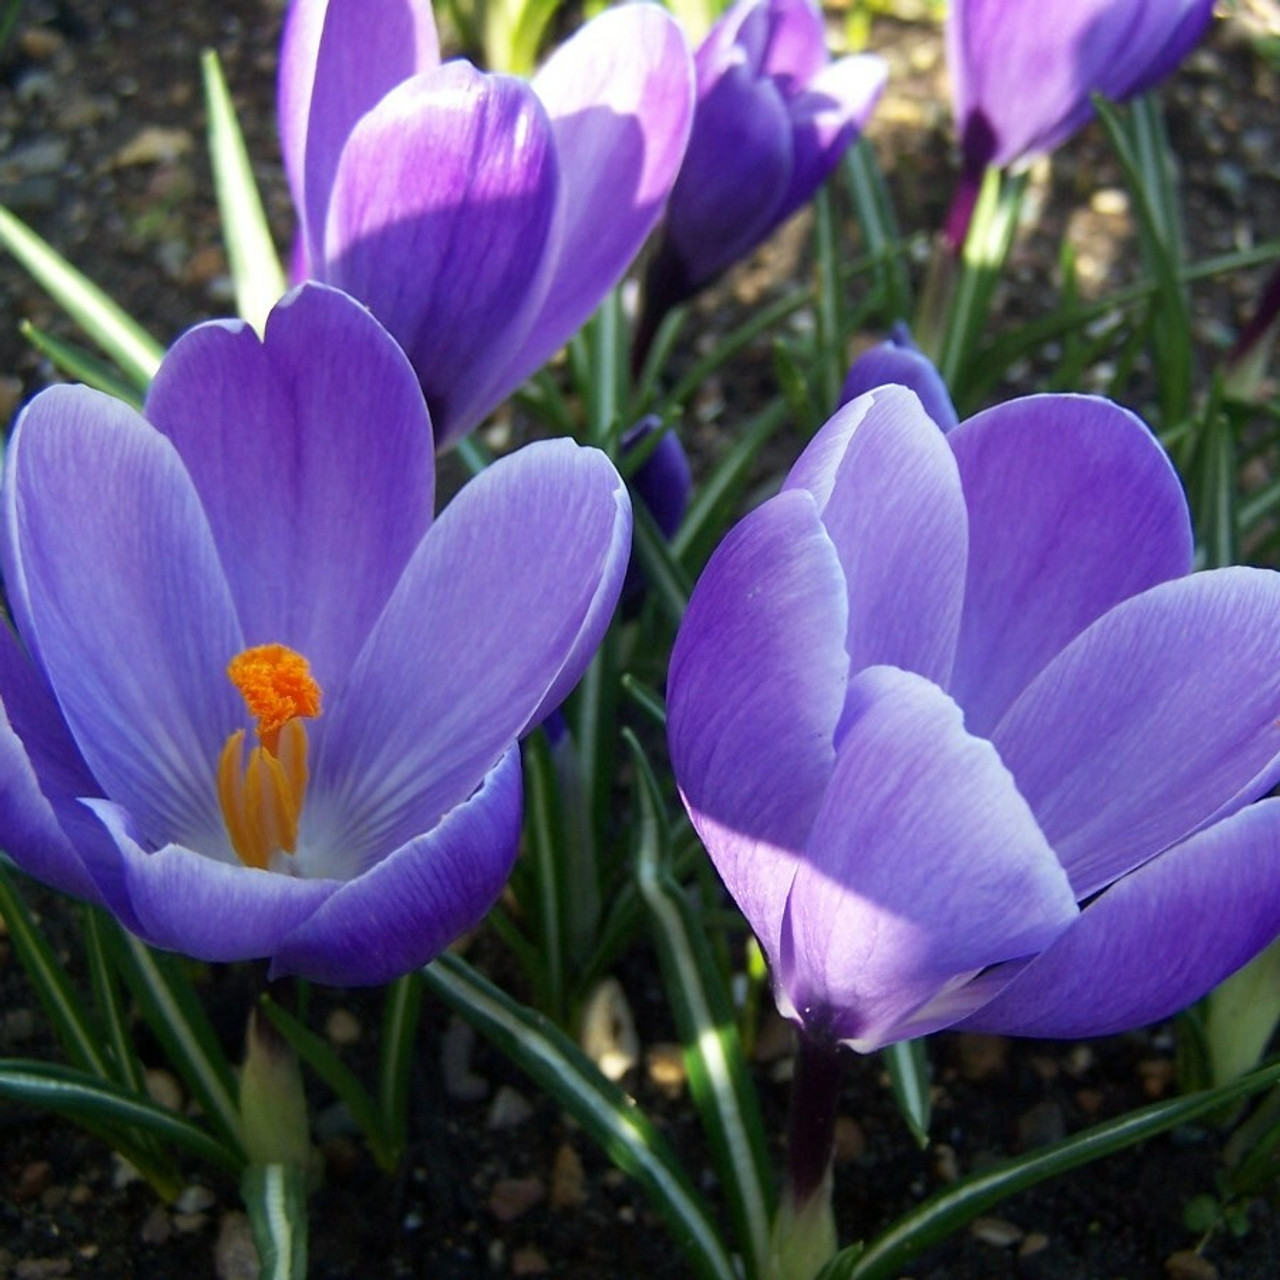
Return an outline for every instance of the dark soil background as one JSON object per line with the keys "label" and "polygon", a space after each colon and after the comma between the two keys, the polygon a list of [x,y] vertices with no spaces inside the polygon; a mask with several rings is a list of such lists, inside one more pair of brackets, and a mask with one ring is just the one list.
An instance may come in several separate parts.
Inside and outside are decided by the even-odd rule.
{"label": "dark soil background", "polygon": [[[0,55],[0,199],[166,342],[194,322],[233,309],[204,144],[197,55],[203,46],[220,52],[281,247],[293,226],[274,131],[274,72],[281,0],[225,0],[218,4],[28,0],[14,40]],[[313,1102],[327,1169],[312,1203],[312,1273],[318,1280],[381,1276],[546,1275],[574,1280],[671,1280],[688,1274],[675,1247],[640,1194],[500,1057],[427,1002],[415,1072],[409,1156],[399,1177],[382,1176],[321,1090]],[[957,1176],[1176,1091],[1173,1028],[1078,1045],[945,1035],[935,1038],[933,1142],[920,1152],[897,1113],[879,1063],[850,1057],[841,1113],[835,1193],[843,1240],[871,1234]],[[1018,1197],[906,1270],[914,1280],[1015,1277],[1031,1280],[1259,1280],[1280,1274],[1280,1219],[1273,1199],[1257,1199],[1205,1240],[1183,1224],[1188,1201],[1215,1191],[1225,1137],[1210,1125],[1180,1131]],[[197,1166],[179,1203],[165,1206],[100,1144],[67,1125],[7,1104],[0,1107],[0,1280],[66,1276],[118,1280],[233,1280],[256,1272],[235,1186]],[[1280,192],[1275,160],[1280,129],[1280,11],[1271,0],[1245,0],[1171,84],[1164,100],[1184,172],[1187,237],[1195,260],[1276,237]],[[1037,172],[1009,283],[999,299],[999,324],[1017,324],[1047,305],[1064,236],[1076,246],[1084,286],[1103,291],[1136,271],[1132,224],[1116,166],[1092,128]],[[871,45],[891,58],[892,86],[869,131],[908,229],[938,227],[950,194],[951,159],[940,40],[935,26],[879,19]],[[635,1016],[642,1054],[625,1083],[680,1150],[696,1182],[714,1196],[714,1181],[671,1042],[675,1036],[650,953],[638,950],[619,975]],[[75,340],[75,331],[9,259],[0,257],[0,423],[55,374],[16,333],[20,319]],[[715,450],[773,387],[767,341],[706,390],[688,430],[697,461]],[[723,328],[804,266],[803,224],[794,224],[699,307],[693,328]],[[1254,271],[1194,288],[1200,388],[1247,316],[1263,273]],[[6,940],[0,933],[0,1056],[57,1057],[45,1024]],[[358,1069],[376,1058],[377,997],[359,993],[316,992],[314,1022]],[[234,1057],[259,975],[250,965],[205,972],[207,1003]],[[766,1027],[756,1068],[773,1135],[782,1135],[790,1047],[782,1026]],[[75,954],[73,910],[53,894],[32,894],[68,959]],[[157,1097],[187,1104],[155,1047],[140,1039]],[[1015,371],[1008,390],[1042,389],[1053,374],[1053,351]],[[1140,370],[1123,394],[1139,409],[1151,390]]]}

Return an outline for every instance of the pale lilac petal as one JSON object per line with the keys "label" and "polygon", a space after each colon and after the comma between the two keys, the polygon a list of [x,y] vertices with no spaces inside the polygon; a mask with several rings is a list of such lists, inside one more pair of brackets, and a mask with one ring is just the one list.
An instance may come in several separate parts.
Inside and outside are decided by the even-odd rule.
{"label": "pale lilac petal", "polygon": [[788,100],[788,108],[793,133],[794,155],[792,171],[777,219],[782,221],[808,202],[839,162],[845,152],[866,125],[887,83],[888,65],[883,59],[874,55],[859,55],[832,62],[814,75],[803,92]]}
{"label": "pale lilac petal", "polygon": [[167,357],[149,393],[145,414],[175,444],[202,500],[234,598],[246,644],[284,643],[305,654],[324,690],[343,678],[432,518],[434,455],[430,424],[416,376],[400,349],[364,308],[335,290],[310,284],[288,296],[269,316],[264,342],[240,322],[202,324],[181,338]]}
{"label": "pale lilac petal", "polygon": [[530,445],[501,460],[463,488],[425,537],[358,660],[349,684],[330,704],[314,731],[313,775],[302,835],[320,873],[384,855],[427,829],[469,795],[521,732],[566,694],[582,673],[617,601],[629,550],[630,512],[625,486],[603,453],[564,440]]}
{"label": "pale lilac petal", "polygon": [[509,874],[518,848],[522,801],[519,751],[511,748],[484,779],[479,788],[427,833],[416,836],[360,877],[343,885],[316,913],[292,931],[274,955],[271,977],[293,974],[336,985],[370,985],[386,982],[430,961],[458,936],[477,925],[496,901]]}
{"label": "pale lilac petal", "polygon": [[907,387],[918,396],[926,412],[943,432],[948,432],[957,425],[958,418],[947,387],[935,366],[914,344],[903,325],[901,332],[865,351],[851,366],[840,394],[840,405],[846,404],[864,393],[886,385],[895,384]]}
{"label": "pale lilac petal", "polygon": [[565,214],[550,287],[525,342],[513,351],[489,399],[496,404],[535,371],[579,329],[629,267],[661,215],[684,156],[694,111],[692,62],[680,27],[656,5],[634,4],[605,11],[559,48],[533,79],[533,87],[549,113],[561,168]]}
{"label": "pale lilac petal", "polygon": [[1087,630],[1041,673],[999,723],[992,737],[1083,899],[1197,829],[1264,793],[1277,777],[1280,748],[1280,574],[1235,567],[1204,573],[1161,585],[1118,606]]}
{"label": "pale lilac petal", "polygon": [[846,592],[837,557],[808,493],[783,493],[749,515],[728,534],[705,569],[693,593],[673,651],[668,682],[668,737],[673,767],[693,822],[726,884],[769,955],[777,957],[783,908],[795,866],[820,804],[834,761],[834,739],[848,679]]}
{"label": "pale lilac petal", "polygon": [[969,1028],[1016,1035],[1073,1038],[1107,1035],[1168,1017],[1217,985],[1280,935],[1280,800],[1271,799],[1249,807],[1170,850],[1120,880],[1086,907],[1077,921],[1029,965],[996,998],[962,1024]]}
{"label": "pale lilac petal", "polygon": [[488,406],[510,349],[522,344],[546,294],[561,215],[561,183],[553,131],[543,106],[527,83],[505,76],[484,75],[460,61],[404,82],[358,123],[342,156],[331,199],[325,243],[325,279],[364,301],[405,349],[425,391],[439,446],[470,430]]}
{"label": "pale lilac petal", "polygon": [[169,844],[149,853],[132,838],[119,807],[105,802],[93,802],[91,807],[115,841],[123,867],[123,881],[134,918],[127,923],[149,944],[207,961],[224,962],[273,956],[284,937],[314,913],[341,886],[333,880],[307,879],[260,870],[212,858],[181,845]]}
{"label": "pale lilac petal", "polygon": [[965,732],[961,709],[937,687],[915,674],[882,666],[862,672],[850,683],[851,716],[827,792],[797,870],[787,908],[777,982],[812,1029],[824,1029],[864,1052],[897,1038],[897,1025],[948,983],[988,965],[1033,954],[1055,939],[1077,914],[1076,901],[1063,871],[1005,765],[990,744]]}
{"label": "pale lilac petal", "polygon": [[1138,418],[1109,401],[1087,396],[1043,395],[1011,401],[973,417],[947,436],[959,466],[968,509],[971,555],[953,689],[973,733],[988,733],[1012,701],[1048,661],[1089,624],[1123,600],[1161,582],[1188,574],[1192,565],[1192,534],[1182,486],[1163,449]]}
{"label": "pale lilac petal", "polygon": [[965,500],[954,458],[943,435],[912,392],[898,386],[881,387],[839,410],[800,457],[784,488],[813,492],[823,522],[839,556],[847,584],[849,632],[846,645],[851,670],[882,663],[915,671],[944,686],[950,676],[964,597],[967,546]]}
{"label": "pale lilac petal", "polygon": [[85,388],[55,387],[40,394],[23,413],[8,450],[5,496],[11,539],[7,582],[21,581],[29,610],[23,637],[37,652],[84,759],[106,794],[126,807],[148,840],[193,839],[221,826],[214,785],[214,764],[227,735],[243,722],[243,709],[225,674],[227,660],[243,647],[227,584],[194,489],[172,445],[123,403]]}
{"label": "pale lilac petal", "polygon": [[294,202],[302,220],[304,241],[310,229],[312,256],[319,261],[327,205],[341,151],[357,121],[400,82],[439,63],[438,41],[430,0],[292,0],[284,25],[279,66],[278,105],[282,152]]}

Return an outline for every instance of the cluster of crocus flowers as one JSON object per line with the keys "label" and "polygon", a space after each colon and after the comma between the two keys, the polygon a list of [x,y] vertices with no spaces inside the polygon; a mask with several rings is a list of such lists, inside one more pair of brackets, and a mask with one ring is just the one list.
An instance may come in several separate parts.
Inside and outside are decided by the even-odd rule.
{"label": "cluster of crocus flowers", "polygon": [[630,506],[620,477],[602,453],[563,440],[530,445],[489,468],[434,517],[434,450],[430,420],[415,374],[399,348],[365,309],[338,291],[312,283],[287,296],[270,315],[262,341],[242,322],[210,322],[187,332],[167,355],[140,413],[83,386],[45,390],[21,414],[7,453],[3,485],[3,571],[16,631],[0,629],[1,840],[20,866],[52,884],[104,904],[145,941],[209,960],[270,958],[272,971],[341,984],[381,983],[427,961],[488,911],[505,881],[517,849],[522,811],[518,737],[563,700],[593,653],[619,595],[630,542]]}
{"label": "cluster of crocus flowers", "polygon": [[287,18],[280,63],[280,129],[286,169],[301,225],[293,273],[331,283],[365,302],[404,348],[419,375],[441,447],[467,433],[576,332],[625,272],[660,216],[684,155],[693,111],[693,71],[688,45],[674,20],[654,4],[622,5],[590,21],[552,55],[531,81],[481,72],[463,60],[441,63],[429,0],[294,0]]}
{"label": "cluster of crocus flowers", "polygon": [[697,107],[687,153],[671,196],[662,235],[646,275],[645,329],[651,332],[668,309],[680,303],[762,242],[772,231],[810,200],[866,123],[884,87],[888,71],[883,60],[869,54],[829,60],[821,12],[812,0],[739,0],[716,23],[696,53]]}
{"label": "cluster of crocus flowers", "polygon": [[732,529],[698,581],[673,654],[667,699],[673,769],[695,827],[770,959],[779,1004],[815,1041],[867,1050],[952,1025],[1009,1034],[1070,1037],[1110,1033],[1162,1018],[1201,995],[1280,933],[1280,799],[1260,799],[1280,777],[1280,574],[1242,567],[1192,574],[1192,537],[1180,481],[1141,421],[1108,401],[1078,396],[1033,396],[988,410],[944,433],[909,390],[890,385],[844,405],[803,453],[781,490]]}
{"label": "cluster of crocus flowers", "polygon": [[962,179],[950,230],[954,243],[960,243],[981,175],[989,167],[1014,168],[1061,145],[1094,114],[1090,96],[1098,93],[1113,101],[1124,101],[1152,87],[1172,72],[1202,37],[1212,18],[1213,0],[952,0],[947,17],[946,40],[954,113],[962,151]]}

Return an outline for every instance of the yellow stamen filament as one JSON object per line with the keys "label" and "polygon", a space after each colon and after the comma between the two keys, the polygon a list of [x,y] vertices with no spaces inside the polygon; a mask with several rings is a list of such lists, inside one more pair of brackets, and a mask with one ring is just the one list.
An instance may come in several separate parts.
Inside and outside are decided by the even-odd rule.
{"label": "yellow stamen filament", "polygon": [[245,730],[237,730],[228,737],[220,756],[217,774],[217,790],[229,838],[238,856],[247,866],[266,870],[276,852],[293,853],[297,848],[298,828],[308,781],[308,738],[301,718],[320,715],[320,690],[304,657],[281,644],[252,647],[234,657],[228,667],[228,676],[244,696],[248,710],[257,720],[256,732],[261,743],[250,751],[247,767],[244,763]]}

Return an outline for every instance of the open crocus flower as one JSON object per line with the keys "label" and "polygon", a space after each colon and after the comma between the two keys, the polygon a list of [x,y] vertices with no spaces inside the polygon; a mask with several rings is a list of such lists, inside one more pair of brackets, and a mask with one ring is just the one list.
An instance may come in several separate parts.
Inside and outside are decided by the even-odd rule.
{"label": "open crocus flower", "polygon": [[368,305],[406,350],[421,380],[441,447],[465,434],[573,335],[625,272],[660,215],[684,155],[693,109],[692,63],[684,37],[670,16],[653,4],[625,5],[602,14],[556,51],[532,81],[481,73],[463,60],[441,64],[429,0],[294,0],[286,24],[280,67],[280,127],[285,164],[302,229],[296,272],[339,286]]}
{"label": "open crocus flower", "polygon": [[673,654],[667,699],[673,769],[696,828],[770,959],[780,1006],[816,1040],[843,1041],[863,1051],[950,1025],[1010,1034],[1069,1037],[1109,1033],[1164,1017],[1211,988],[1280,933],[1280,799],[1257,800],[1280,775],[1280,574],[1241,567],[1193,574],[1188,512],[1176,474],[1143,423],[1108,401],[1078,396],[1034,396],[986,411],[943,435],[907,389],[887,386],[842,407],[801,456],[782,490],[732,529],[698,581]]}
{"label": "open crocus flower", "polygon": [[1093,115],[1090,94],[1099,93],[1114,101],[1122,101],[1148,89],[1170,73],[1202,37],[1212,17],[1213,0],[952,0],[947,20],[946,39],[954,109],[967,173],[980,174],[988,166],[1012,166],[1058,147]]}
{"label": "open crocus flower", "polygon": [[714,26],[696,53],[697,107],[687,153],[670,200],[662,241],[648,271],[645,304],[651,328],[670,307],[684,300],[753,248],[811,198],[867,121],[883,89],[888,71],[882,59],[867,54],[829,61],[821,12],[811,0],[739,0]]}
{"label": "open crocus flower", "polygon": [[604,454],[561,441],[532,445],[499,462],[463,489],[433,522],[434,446],[419,385],[400,349],[361,306],[325,286],[306,285],[270,313],[263,342],[242,322],[204,323],[181,338],[163,363],[141,414],[86,387],[56,387],[38,395],[20,417],[6,456],[3,493],[5,585],[18,634],[0,628],[0,842],[29,873],[104,904],[145,941],[212,961],[270,957],[273,970],[340,984],[380,983],[427,961],[483,915],[498,895],[516,852],[522,807],[517,737],[560,702],[583,670],[614,608],[627,560],[631,516],[623,484]]}

